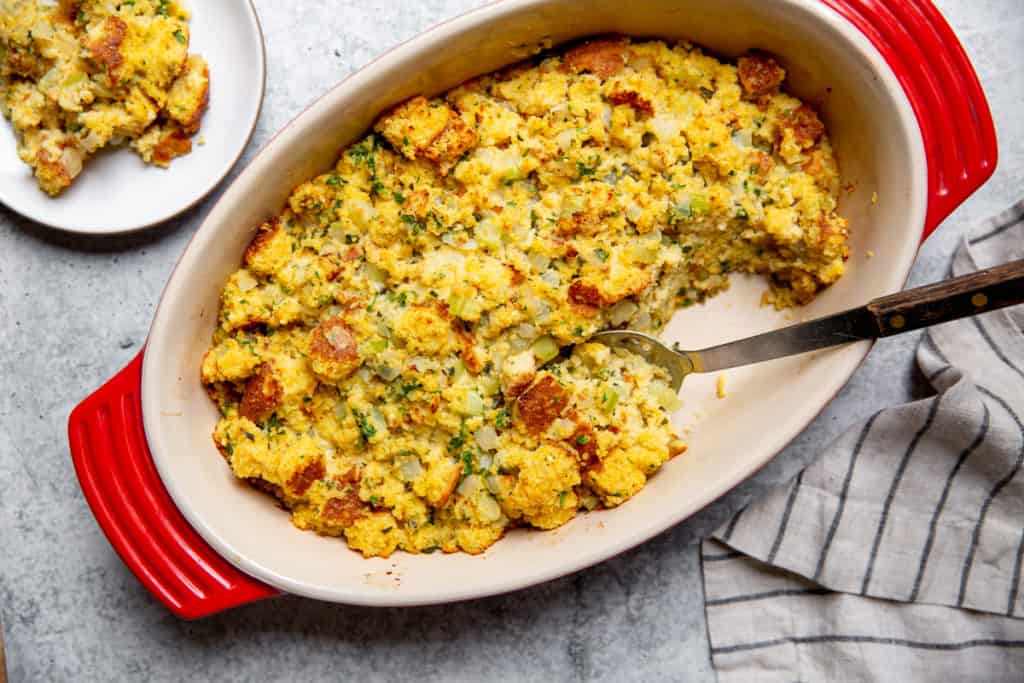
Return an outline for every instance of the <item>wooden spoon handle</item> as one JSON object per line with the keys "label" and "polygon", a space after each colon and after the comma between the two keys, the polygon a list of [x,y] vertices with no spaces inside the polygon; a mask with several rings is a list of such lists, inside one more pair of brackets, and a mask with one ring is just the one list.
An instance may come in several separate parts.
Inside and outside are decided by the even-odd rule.
{"label": "wooden spoon handle", "polygon": [[888,336],[1009,306],[1024,303],[1024,260],[1018,260],[963,276],[908,290],[873,300],[865,307],[874,317],[879,329],[879,336]]}

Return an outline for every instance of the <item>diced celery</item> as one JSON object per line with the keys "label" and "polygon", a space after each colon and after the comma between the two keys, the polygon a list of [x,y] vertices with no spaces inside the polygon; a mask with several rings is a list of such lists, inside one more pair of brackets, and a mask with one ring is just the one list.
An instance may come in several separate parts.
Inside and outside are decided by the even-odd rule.
{"label": "diced celery", "polygon": [[374,356],[383,352],[387,349],[387,340],[379,337],[367,341],[360,345],[359,349],[361,356],[366,357]]}
{"label": "diced celery", "polygon": [[539,359],[541,363],[545,363],[556,357],[559,353],[559,348],[557,343],[552,336],[543,336],[534,341],[532,348],[534,355]]}
{"label": "diced celery", "polygon": [[496,394],[500,391],[500,382],[497,376],[493,375],[483,375],[479,381],[479,387],[484,396],[492,396]]}
{"label": "diced celery", "polygon": [[650,240],[646,240],[637,244],[633,248],[633,259],[641,263],[650,264],[655,263],[658,259],[660,251],[660,242]]}
{"label": "diced celery", "polygon": [[605,386],[602,391],[601,396],[601,407],[604,412],[611,413],[615,410],[620,397],[618,391],[609,386]]}
{"label": "diced celery", "polygon": [[387,273],[378,267],[371,263],[367,262],[365,265],[365,269],[366,275],[370,282],[381,287],[387,286]]}
{"label": "diced celery", "polygon": [[448,298],[448,309],[451,314],[457,317],[461,316],[464,307],[466,303],[466,298],[453,294]]}
{"label": "diced celery", "polygon": [[476,300],[453,294],[448,301],[449,312],[453,315],[461,319],[469,321],[474,321],[478,320],[482,311],[480,304]]}
{"label": "diced celery", "polygon": [[455,359],[453,366],[453,371],[451,375],[452,382],[455,383],[467,375],[467,371],[461,359]]}
{"label": "diced celery", "polygon": [[655,382],[650,385],[649,391],[654,399],[661,405],[664,410],[671,412],[679,409],[682,404],[676,392],[662,382]]}
{"label": "diced celery", "polygon": [[690,200],[690,209],[692,213],[703,213],[708,211],[710,207],[710,202],[707,196],[703,194],[693,194]]}

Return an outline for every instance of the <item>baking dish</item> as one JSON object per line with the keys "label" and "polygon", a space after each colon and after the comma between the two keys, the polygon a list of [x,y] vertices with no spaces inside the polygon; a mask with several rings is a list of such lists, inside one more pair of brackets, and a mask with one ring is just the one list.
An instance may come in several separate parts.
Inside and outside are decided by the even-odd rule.
{"label": "baking dish", "polygon": [[[902,287],[922,239],[993,172],[996,161],[995,131],[983,92],[965,53],[939,12],[927,0],[650,0],[625,6],[613,0],[502,0],[440,25],[389,52],[332,89],[273,138],[217,202],[183,254],[164,291],[144,352],[72,412],[69,429],[72,457],[87,500],[113,546],[144,585],[177,614],[191,619],[282,591],[335,602],[384,606],[436,603],[497,594],[563,575],[620,553],[693,514],[762,467],[822,410],[869,352],[867,343],[729,371],[727,400],[714,398],[714,377],[689,379],[681,394],[686,406],[673,417],[681,428],[693,427],[688,454],[665,465],[640,495],[615,510],[583,515],[553,532],[515,531],[482,555],[396,555],[365,560],[338,540],[298,531],[268,497],[237,481],[216,452],[209,435],[218,415],[198,381],[199,366],[215,322],[220,289],[261,221],[277,212],[294,185],[331,165],[339,149],[365,131],[378,112],[416,93],[432,94],[566,40],[608,32],[693,41],[727,57],[758,47],[775,53],[789,72],[790,87],[821,110],[840,160],[845,187],[840,210],[850,221],[852,254],[845,277],[797,315],[810,317],[850,307]],[[757,304],[764,282],[737,277],[727,294],[676,315],[663,336],[696,347],[784,325],[785,317]]]}

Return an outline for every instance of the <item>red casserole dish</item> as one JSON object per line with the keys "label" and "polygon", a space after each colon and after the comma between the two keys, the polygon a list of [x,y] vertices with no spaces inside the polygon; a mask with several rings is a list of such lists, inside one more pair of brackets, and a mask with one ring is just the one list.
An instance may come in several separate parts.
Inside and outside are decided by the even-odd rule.
{"label": "red casserole dish", "polygon": [[[367,128],[376,113],[412,94],[439,92],[469,77],[524,57],[532,45],[610,31],[691,40],[729,57],[755,47],[779,54],[795,82],[814,83],[803,96],[820,103],[839,155],[843,177],[859,187],[841,210],[851,218],[855,257],[871,247],[881,255],[848,275],[809,309],[807,315],[836,311],[903,285],[919,243],[994,172],[997,154],[994,126],[981,86],[960,43],[937,9],[927,0],[732,0],[708,8],[697,2],[649,2],[624,10],[612,1],[505,0],[447,22],[393,50],[331,90],[271,141],[214,207],[170,278],[145,351],[74,410],[68,427],[72,456],[86,499],[115,549],[144,585],[176,615],[197,618],[283,590],[325,600],[372,605],[409,605],[471,598],[510,590],[568,573],[621,552],[684,519],[763,466],[816,415],[853,372],[870,348],[868,344],[743,376],[755,387],[790,383],[765,400],[786,407],[785,420],[750,402],[708,420],[702,450],[729,450],[728,426],[740,418],[751,427],[778,424],[772,433],[742,454],[685,464],[660,476],[634,503],[550,533],[506,540],[478,559],[409,557],[389,562],[408,578],[402,586],[355,582],[358,572],[383,573],[381,562],[351,558],[338,541],[248,521],[247,515],[274,515],[272,502],[204,478],[209,467],[224,467],[208,439],[213,417],[192,396],[198,385],[197,349],[205,348],[213,322],[206,313],[260,219],[278,208],[293,185],[330,164],[337,150]],[[750,315],[752,322],[717,325],[707,341],[779,325],[782,321]],[[337,552],[335,575],[311,573],[278,557],[329,558]],[[876,186],[887,204],[873,214],[868,196]],[[216,518],[236,509],[242,519],[237,525]],[[687,315],[722,315],[718,304]],[[479,567],[490,556],[492,575],[480,576]],[[268,536],[259,543],[248,537],[265,530]],[[671,503],[648,509],[659,496]]]}

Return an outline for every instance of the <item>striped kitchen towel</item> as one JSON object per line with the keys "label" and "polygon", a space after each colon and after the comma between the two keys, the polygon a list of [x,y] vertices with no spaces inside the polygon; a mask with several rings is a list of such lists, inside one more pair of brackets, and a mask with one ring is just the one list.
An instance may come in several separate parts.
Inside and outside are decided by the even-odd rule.
{"label": "striped kitchen towel", "polygon": [[[850,429],[794,480],[740,511],[702,547],[707,617],[712,659],[721,683],[851,681],[1024,681],[1024,592],[1021,585],[1024,530],[1024,306],[933,327],[922,338],[916,362],[937,392],[933,397],[881,411]],[[954,276],[1024,257],[1024,206],[1023,202],[972,231],[953,257]]]}

